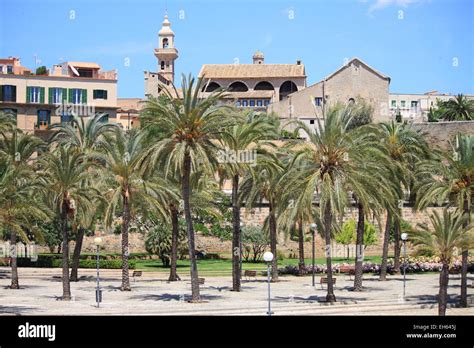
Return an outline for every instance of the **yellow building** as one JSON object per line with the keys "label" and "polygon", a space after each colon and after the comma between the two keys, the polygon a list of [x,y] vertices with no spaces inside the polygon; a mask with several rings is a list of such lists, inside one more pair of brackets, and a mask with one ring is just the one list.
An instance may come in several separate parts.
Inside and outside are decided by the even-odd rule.
{"label": "yellow building", "polygon": [[0,59],[0,111],[9,112],[16,117],[18,127],[26,131],[40,134],[46,130],[51,124],[69,121],[73,115],[89,117],[97,113],[105,113],[111,121],[116,120],[117,108],[117,71],[110,71],[104,72],[98,64],[85,62],[66,62],[55,65],[43,75],[35,75],[28,69],[21,67],[19,58]]}

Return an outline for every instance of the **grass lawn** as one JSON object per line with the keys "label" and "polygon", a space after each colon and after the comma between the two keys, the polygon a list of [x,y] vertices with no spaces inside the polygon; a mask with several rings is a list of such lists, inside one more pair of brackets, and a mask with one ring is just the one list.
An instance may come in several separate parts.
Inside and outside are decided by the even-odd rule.
{"label": "grass lawn", "polygon": [[[197,262],[199,274],[205,276],[222,276],[231,275],[232,269],[232,263],[230,259],[222,259],[218,260],[198,260]],[[160,260],[137,260],[136,265],[136,269],[144,271],[149,271],[169,273],[169,268],[165,268]],[[256,263],[248,262],[243,262],[243,270],[266,270],[266,264],[263,262]],[[189,260],[178,260],[177,268],[179,274],[189,274]],[[278,261],[278,264],[283,267],[287,265],[298,265],[298,259],[286,259]],[[381,263],[381,256],[365,256],[365,262]],[[354,263],[354,259],[352,258],[348,260],[344,258],[334,258],[332,263]],[[316,264],[325,264],[326,262],[325,258],[316,258]],[[306,265],[311,265],[312,261],[311,259],[305,259]]]}

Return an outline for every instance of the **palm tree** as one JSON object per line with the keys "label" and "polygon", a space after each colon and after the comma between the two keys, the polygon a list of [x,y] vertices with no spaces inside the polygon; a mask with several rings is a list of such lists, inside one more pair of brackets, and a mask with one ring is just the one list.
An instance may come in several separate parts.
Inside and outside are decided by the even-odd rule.
{"label": "palm tree", "polygon": [[[257,156],[258,143],[263,140],[277,137],[277,133],[274,127],[268,121],[266,115],[256,115],[253,111],[242,115],[235,115],[236,119],[242,119],[242,121],[232,127],[229,131],[228,136],[224,137],[224,144],[225,148],[220,151],[223,155],[221,166],[226,169],[220,171],[222,174],[225,170],[226,176],[232,180],[232,223],[233,227],[232,246],[232,263],[233,291],[241,291],[241,274],[240,265],[242,256],[240,253],[241,231],[240,220],[240,213],[241,203],[239,199],[239,181],[246,171],[257,159],[249,158],[248,161],[240,161],[238,154],[246,152]],[[232,156],[225,156],[227,154]]]}
{"label": "palm tree", "polygon": [[[452,152],[437,152],[434,157],[430,160],[423,161],[419,166],[416,173],[417,179],[416,189],[418,198],[416,204],[416,209],[425,209],[429,204],[434,203],[440,205],[448,202],[450,205],[455,206],[468,216],[468,224],[473,208],[474,186],[474,136],[468,135],[459,135]],[[467,307],[467,271],[469,250],[465,248],[462,252],[461,283],[461,292],[460,307]]]}
{"label": "palm tree", "polygon": [[[17,234],[25,241],[29,241],[22,229],[26,226],[30,226],[28,216],[30,213],[32,218],[40,218],[47,219],[47,215],[38,206],[36,200],[33,195],[33,191],[37,185],[33,168],[35,153],[45,145],[40,139],[30,134],[25,134],[20,130],[15,128],[11,128],[10,132],[0,133],[0,153],[5,160],[5,169],[3,178],[5,184],[2,188],[2,196],[0,208],[3,213],[2,225],[10,232],[10,244],[12,249],[16,251]],[[15,289],[19,288],[17,265],[17,256],[11,257],[12,279],[10,288]]]}
{"label": "palm tree", "polygon": [[380,142],[385,148],[391,160],[389,171],[391,175],[386,178],[385,182],[390,182],[394,187],[397,193],[393,202],[388,202],[386,207],[387,217],[384,235],[382,260],[380,276],[379,280],[386,280],[388,254],[389,246],[390,232],[393,225],[394,235],[394,270],[399,273],[400,265],[400,235],[401,203],[404,197],[404,190],[409,189],[413,180],[413,173],[415,164],[428,157],[428,146],[420,133],[413,130],[410,124],[404,123],[397,123],[393,120],[388,123],[381,123],[379,126],[381,131],[380,136]]}
{"label": "palm tree", "polygon": [[252,166],[243,179],[240,187],[241,193],[241,200],[246,202],[247,209],[251,209],[258,204],[268,204],[269,212],[264,224],[264,229],[269,232],[270,245],[270,249],[274,256],[271,266],[271,276],[272,282],[278,282],[278,259],[277,254],[278,232],[278,227],[277,212],[283,188],[279,183],[284,172],[284,166],[279,157],[281,156],[270,143],[265,146],[260,148],[261,155],[259,157],[256,165]]}
{"label": "palm tree", "polygon": [[428,248],[440,256],[442,267],[440,274],[438,304],[438,312],[440,316],[446,315],[447,299],[447,293],[449,278],[449,268],[454,252],[456,248],[465,249],[474,246],[474,236],[471,229],[471,225],[468,222],[468,215],[464,214],[460,211],[450,211],[445,207],[442,218],[436,210],[430,215],[430,220],[433,227],[431,228],[424,224],[419,224],[420,230],[414,232],[413,236],[414,244],[423,246]]}
{"label": "palm tree", "polygon": [[[389,188],[381,188],[379,184],[387,171],[380,170],[381,159],[386,157],[376,144],[377,132],[373,126],[365,126],[351,129],[352,109],[339,105],[335,105],[327,110],[323,121],[318,120],[317,130],[312,130],[304,124],[299,122],[297,128],[307,134],[308,141],[295,145],[291,159],[290,168],[282,180],[298,194],[294,204],[309,207],[313,204],[314,200],[319,201],[319,210],[315,220],[323,229],[326,246],[326,259],[328,284],[326,300],[333,303],[336,299],[333,291],[332,278],[332,261],[330,251],[333,230],[339,228],[336,222],[337,216],[342,217],[344,213],[344,208],[352,204],[349,193],[353,194],[359,204],[361,218],[368,213],[369,209],[373,210],[380,205],[380,196],[392,194]],[[361,286],[361,275],[355,285],[357,291]],[[357,260],[361,271],[362,260]],[[363,245],[363,240],[358,239],[357,243]]]}
{"label": "palm tree", "polygon": [[[54,134],[50,141],[57,144],[72,146],[85,155],[86,161],[98,162],[96,157],[99,157],[97,146],[104,135],[109,133],[115,129],[118,125],[105,122],[106,115],[102,113],[96,113],[87,122],[84,117],[74,116],[70,122],[54,124],[50,128],[57,130]],[[85,232],[93,223],[93,217],[95,217],[95,208],[86,214],[79,214],[83,217],[82,222],[86,222],[86,226],[82,223],[78,223],[75,243],[75,247],[73,253],[70,281],[78,281],[78,269],[80,256]],[[83,183],[89,185],[92,183]]]}
{"label": "palm tree", "polygon": [[70,225],[76,215],[77,207],[84,207],[92,205],[93,200],[101,195],[94,187],[82,185],[97,174],[90,170],[92,167],[91,163],[87,161],[84,155],[75,148],[66,146],[60,146],[55,149],[42,155],[39,161],[40,167],[39,175],[41,182],[43,191],[45,195],[52,194],[52,199],[56,208],[60,213],[60,218],[62,229],[63,238],[62,247],[62,266],[63,300],[69,301],[71,297],[69,274],[69,243]]}
{"label": "palm tree", "polygon": [[442,118],[447,121],[460,120],[470,120],[474,119],[474,100],[470,100],[465,96],[459,93],[457,96],[449,100],[440,102],[440,108],[442,111]]}
{"label": "palm tree", "polygon": [[203,78],[196,80],[190,76],[186,79],[183,75],[182,82],[182,94],[173,86],[162,86],[162,94],[160,99],[151,98],[147,101],[143,113],[143,117],[146,121],[147,127],[161,130],[165,137],[150,147],[147,162],[153,166],[160,161],[164,161],[166,175],[173,175],[173,172],[178,172],[181,176],[181,193],[184,205],[184,212],[187,228],[189,255],[191,266],[191,277],[192,297],[191,302],[200,302],[200,296],[198,274],[195,253],[195,240],[190,201],[191,190],[190,183],[191,172],[204,171],[211,175],[215,174],[219,147],[218,144],[228,128],[236,122],[226,113],[227,107],[219,103],[224,91],[218,90],[210,93],[205,97],[200,94],[205,84]]}
{"label": "palm tree", "polygon": [[144,132],[136,131],[125,133],[121,128],[115,128],[112,136],[106,134],[100,145],[103,152],[103,159],[106,164],[106,173],[105,184],[109,189],[105,195],[109,203],[105,212],[105,226],[111,226],[116,216],[117,209],[122,210],[122,278],[121,291],[131,291],[129,279],[129,249],[128,236],[130,223],[133,217],[131,211],[136,210],[146,211],[150,210],[165,219],[167,218],[166,208],[163,203],[172,191],[167,188],[167,183],[157,176],[153,176],[153,171],[142,170],[142,162],[146,153],[143,140]]}
{"label": "palm tree", "polygon": [[2,111],[0,111],[0,134],[2,134],[10,132],[14,129],[16,125],[16,121],[14,116],[12,114]]}

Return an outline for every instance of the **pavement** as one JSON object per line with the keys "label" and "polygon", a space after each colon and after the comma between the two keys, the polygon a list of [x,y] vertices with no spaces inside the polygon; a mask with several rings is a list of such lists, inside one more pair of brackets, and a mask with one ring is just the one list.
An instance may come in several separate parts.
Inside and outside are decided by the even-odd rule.
{"label": "pavement", "polygon": [[[130,280],[132,292],[120,292],[121,276],[120,270],[102,270],[100,283],[103,293],[103,301],[98,309],[95,302],[96,271],[89,269],[79,269],[80,281],[70,283],[73,300],[69,302],[60,300],[62,293],[61,269],[19,268],[20,290],[7,289],[10,282],[10,270],[6,267],[0,267],[0,315],[258,315],[266,315],[268,305],[266,277],[261,276],[243,281],[241,293],[230,291],[232,287],[232,277],[207,277],[201,288],[202,303],[189,303],[191,292],[189,275],[180,274],[182,281],[168,283],[166,274],[155,272],[143,272],[142,276]],[[338,275],[335,287],[336,303],[330,304],[325,302],[326,288],[322,289],[319,283],[320,275],[316,275],[316,287],[311,286],[311,276],[300,277],[288,276],[281,277],[279,282],[271,283],[271,304],[274,315],[437,315],[437,306],[436,297],[438,292],[439,276],[435,274],[408,274],[406,280],[406,295],[403,299],[403,275],[390,276],[388,281],[380,282],[376,276],[364,275],[364,292],[351,292],[353,281],[346,275]],[[469,308],[456,308],[460,290],[460,275],[450,275],[448,294],[449,300],[447,315],[474,315],[474,288],[468,287]],[[469,286],[474,278],[470,275]]]}

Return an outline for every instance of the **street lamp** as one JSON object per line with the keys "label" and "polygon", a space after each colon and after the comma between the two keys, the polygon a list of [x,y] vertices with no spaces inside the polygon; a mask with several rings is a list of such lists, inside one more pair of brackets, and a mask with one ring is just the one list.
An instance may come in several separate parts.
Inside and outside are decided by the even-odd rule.
{"label": "street lamp", "polygon": [[406,270],[407,266],[406,251],[406,242],[408,238],[408,234],[407,233],[403,233],[402,232],[401,237],[403,244],[404,263],[403,268],[404,272],[403,277],[404,275],[403,282],[403,298],[405,298],[406,288]]}
{"label": "street lamp", "polygon": [[315,287],[315,238],[316,230],[317,226],[316,223],[311,223],[310,228],[312,232],[312,286]]}
{"label": "street lamp", "polygon": [[102,303],[102,290],[100,290],[99,268],[99,258],[100,248],[103,244],[103,242],[102,238],[98,237],[97,237],[95,238],[94,239],[94,244],[96,245],[97,249],[97,259],[96,257],[97,263],[97,278],[96,297],[97,306],[98,308],[101,301]]}
{"label": "street lamp", "polygon": [[240,238],[239,242],[240,254],[239,259],[240,257],[240,273],[242,277],[242,230],[244,226],[244,224],[241,220],[240,225],[240,232],[239,234]]}
{"label": "street lamp", "polygon": [[274,313],[272,312],[271,311],[271,301],[270,282],[271,278],[270,277],[270,271],[271,263],[274,257],[274,255],[270,252],[265,252],[263,256],[264,261],[267,263],[267,270],[268,290],[268,308],[267,315],[270,316]]}

